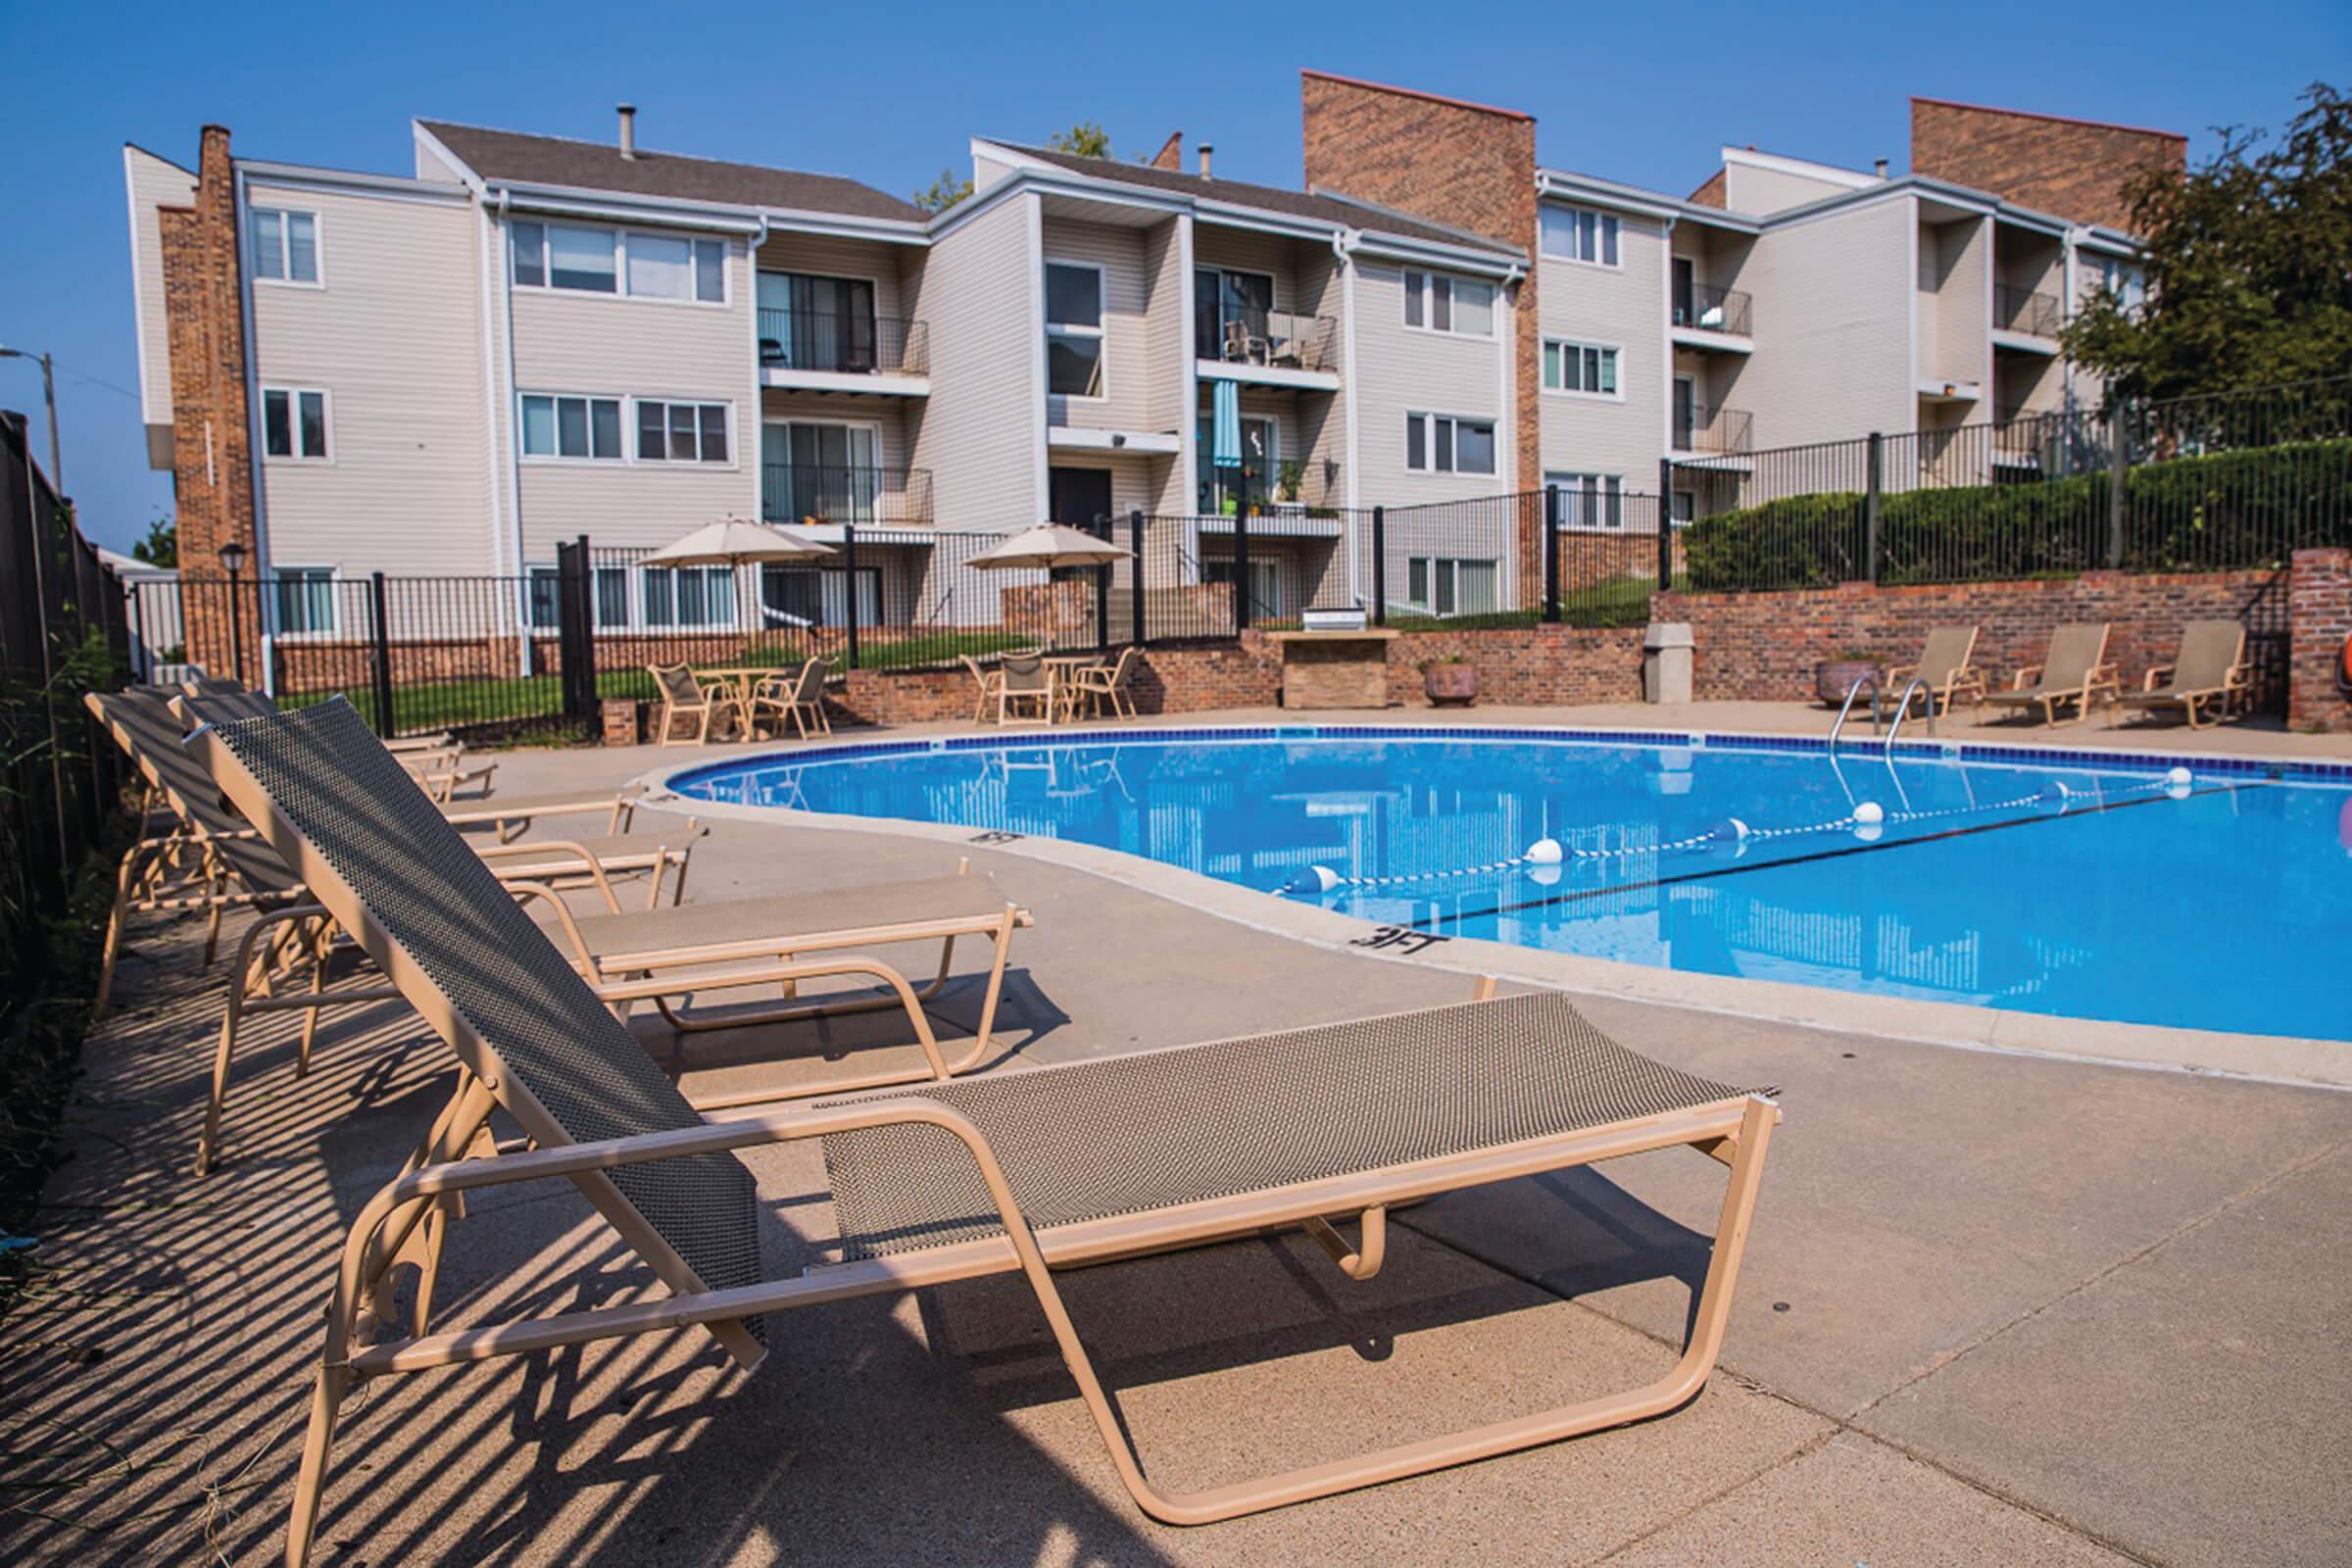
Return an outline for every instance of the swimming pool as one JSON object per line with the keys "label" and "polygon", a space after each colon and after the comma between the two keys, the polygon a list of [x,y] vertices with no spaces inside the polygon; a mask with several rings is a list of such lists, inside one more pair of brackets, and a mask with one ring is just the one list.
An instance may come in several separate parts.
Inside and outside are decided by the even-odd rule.
{"label": "swimming pool", "polygon": [[668,787],[691,799],[941,823],[1102,846],[1403,931],[1483,939],[1642,965],[2071,1017],[2352,1041],[2352,766],[1934,745],[1841,750],[1765,737],[1361,728],[1127,732],[1073,742],[1043,737],[887,743],[719,762],[671,775]]}

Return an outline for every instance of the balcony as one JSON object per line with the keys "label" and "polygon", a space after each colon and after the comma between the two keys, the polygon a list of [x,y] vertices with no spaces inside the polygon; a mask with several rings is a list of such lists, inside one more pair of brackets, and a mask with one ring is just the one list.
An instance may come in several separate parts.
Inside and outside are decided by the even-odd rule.
{"label": "balcony", "polygon": [[927,376],[927,328],[921,320],[850,314],[825,314],[762,308],[758,311],[759,358],[765,385],[808,386],[822,390],[921,390],[903,383]]}
{"label": "balcony", "polygon": [[2063,306],[2056,295],[1996,283],[1994,290],[1993,327],[1995,331],[2054,340],[2064,322]]}
{"label": "balcony", "polygon": [[1692,346],[1711,346],[1723,339],[1746,339],[1752,336],[1752,301],[1747,292],[1692,282],[1675,287],[1670,302],[1671,327]]}
{"label": "balcony", "polygon": [[1692,404],[1675,409],[1672,424],[1673,444],[1675,452],[1726,456],[1743,455],[1752,451],[1752,416],[1746,411]]}
{"label": "balcony", "polygon": [[761,517],[770,524],[837,525],[841,524],[928,525],[932,519],[931,478],[928,469],[834,466],[766,463],[761,467]]}
{"label": "balcony", "polygon": [[1336,330],[1331,318],[1205,300],[1196,303],[1195,349],[1202,373],[1251,381],[1337,390]]}

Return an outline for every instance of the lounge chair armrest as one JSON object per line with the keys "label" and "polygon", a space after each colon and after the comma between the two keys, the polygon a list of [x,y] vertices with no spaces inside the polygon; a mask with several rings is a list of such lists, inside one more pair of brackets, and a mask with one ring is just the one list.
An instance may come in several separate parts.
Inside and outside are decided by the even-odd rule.
{"label": "lounge chair armrest", "polygon": [[2169,664],[2150,666],[2143,676],[2142,693],[2153,692],[2173,674],[2176,666]]}
{"label": "lounge chair armrest", "polygon": [[[490,867],[494,875],[499,875],[500,869],[495,860],[528,855],[568,854],[578,858],[606,901],[610,912],[620,913],[620,906],[601,861],[585,845],[576,841],[543,840],[526,843],[510,843],[477,847],[475,852]],[[515,879],[501,875],[500,881],[522,880],[517,872]]]}
{"label": "lounge chair armrest", "polygon": [[1885,677],[1887,685],[1898,687],[1911,678],[1917,677],[1921,671],[1918,664],[1888,666],[1885,672]]}
{"label": "lounge chair armrest", "polygon": [[2038,663],[2020,667],[2015,673],[2010,690],[2015,691],[2023,691],[2036,683],[2044,667]]}

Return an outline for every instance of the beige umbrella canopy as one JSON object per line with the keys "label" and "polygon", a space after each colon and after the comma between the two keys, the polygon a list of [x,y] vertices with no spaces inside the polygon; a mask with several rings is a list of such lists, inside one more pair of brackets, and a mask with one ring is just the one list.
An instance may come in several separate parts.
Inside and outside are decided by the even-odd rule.
{"label": "beige umbrella canopy", "polygon": [[640,559],[640,565],[739,565],[745,563],[810,559],[835,555],[832,547],[785,532],[778,528],[729,517],[698,528]]}
{"label": "beige umbrella canopy", "polygon": [[1060,524],[1043,523],[1011,535],[995,547],[969,558],[969,565],[986,569],[1031,569],[1101,565],[1128,558],[1132,552],[1080,530]]}

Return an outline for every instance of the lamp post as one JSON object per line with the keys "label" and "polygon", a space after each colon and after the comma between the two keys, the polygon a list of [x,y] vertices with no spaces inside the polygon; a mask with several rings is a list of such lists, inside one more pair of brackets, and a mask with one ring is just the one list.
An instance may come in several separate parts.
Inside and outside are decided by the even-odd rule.
{"label": "lamp post", "polygon": [[248,557],[248,549],[241,543],[233,539],[220,547],[218,554],[228,577],[228,612],[231,624],[233,674],[241,682],[244,678],[242,644],[242,621],[238,601],[239,573]]}
{"label": "lamp post", "polygon": [[60,497],[66,493],[60,457],[58,425],[54,390],[53,362],[48,353],[33,354],[27,351],[0,345],[0,358],[18,358],[37,361],[41,368],[50,446],[50,479]]}

